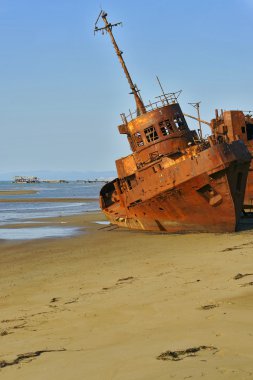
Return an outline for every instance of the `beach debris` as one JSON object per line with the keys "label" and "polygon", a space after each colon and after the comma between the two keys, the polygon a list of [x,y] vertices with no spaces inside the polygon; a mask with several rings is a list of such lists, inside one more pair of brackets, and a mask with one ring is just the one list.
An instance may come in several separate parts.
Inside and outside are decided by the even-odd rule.
{"label": "beach debris", "polygon": [[247,276],[253,275],[253,273],[249,273],[243,274],[239,273],[233,277],[235,278],[233,279],[237,280]]}
{"label": "beach debris", "polygon": [[53,303],[58,302],[60,298],[58,297],[53,297],[50,301],[50,303]]}
{"label": "beach debris", "polygon": [[106,291],[111,289],[115,289],[120,285],[122,285],[126,283],[133,283],[131,282],[135,280],[135,277],[131,276],[127,277],[118,279],[116,283],[113,285],[109,287],[103,287],[102,290]]}
{"label": "beach debris", "polygon": [[249,283],[242,284],[241,287],[253,286],[253,282],[249,282]]}
{"label": "beach debris", "polygon": [[207,346],[203,345],[201,346],[188,348],[184,350],[173,351],[167,350],[169,351],[164,352],[158,356],[157,355],[157,360],[164,360],[164,361],[168,360],[175,361],[179,361],[187,357],[196,357],[199,352],[208,350],[213,352],[214,355],[218,350],[216,347],[212,346]]}
{"label": "beach debris", "polygon": [[228,252],[240,249],[248,246],[252,246],[253,242],[251,240],[250,242],[244,243],[237,246],[229,247],[222,250],[220,251],[223,252]]}
{"label": "beach debris", "polygon": [[135,278],[132,276],[128,276],[130,277],[122,278],[118,279],[117,282],[118,283],[127,281],[132,280]]}
{"label": "beach debris", "polygon": [[6,330],[4,330],[0,332],[0,336],[5,336],[9,334],[11,334]]}
{"label": "beach debris", "polygon": [[184,283],[185,284],[191,284],[202,281],[199,279],[196,280]]}
{"label": "beach debris", "polygon": [[9,361],[5,360],[1,360],[0,363],[0,369],[9,366],[16,365],[23,361],[27,361],[26,360],[30,361],[37,357],[38,357],[44,353],[61,352],[67,350],[64,348],[60,349],[50,350],[40,350],[17,355],[18,356],[14,359]]}
{"label": "beach debris", "polygon": [[201,309],[204,310],[209,310],[220,306],[217,304],[209,304],[201,306]]}
{"label": "beach debris", "polygon": [[78,302],[79,298],[80,297],[75,297],[77,298],[74,298],[64,303],[65,304],[69,304]]}
{"label": "beach debris", "polygon": [[242,247],[240,246],[236,246],[232,247],[229,247],[221,251],[222,252],[228,252],[240,249]]}

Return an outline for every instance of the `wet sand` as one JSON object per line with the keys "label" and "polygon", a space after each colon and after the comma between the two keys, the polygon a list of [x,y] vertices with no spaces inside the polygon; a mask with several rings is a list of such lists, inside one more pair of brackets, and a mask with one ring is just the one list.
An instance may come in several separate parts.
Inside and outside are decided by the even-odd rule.
{"label": "wet sand", "polygon": [[0,378],[5,380],[86,379],[141,380],[168,379],[253,379],[253,355],[252,351],[253,337],[252,307],[253,297],[253,230],[232,234],[202,234],[164,235],[125,231],[109,226],[94,224],[98,220],[104,220],[102,214],[88,213],[83,215],[50,219],[51,223],[66,222],[65,226],[79,226],[83,232],[78,236],[59,239],[45,239],[27,242],[0,242],[0,343]]}
{"label": "wet sand", "polygon": [[33,190],[0,190],[0,196],[1,196],[5,195],[3,196],[9,195],[11,196],[22,195],[35,194],[39,191]]}
{"label": "wet sand", "polygon": [[98,203],[98,198],[14,198],[8,199],[0,198],[0,203],[52,203],[59,202],[66,203],[71,203],[88,202],[92,202],[97,201]]}

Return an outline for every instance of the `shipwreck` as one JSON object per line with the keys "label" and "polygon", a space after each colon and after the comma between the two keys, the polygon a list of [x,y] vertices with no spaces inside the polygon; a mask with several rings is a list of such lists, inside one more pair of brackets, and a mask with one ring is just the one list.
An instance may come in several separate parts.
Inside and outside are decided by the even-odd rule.
{"label": "shipwreck", "polygon": [[[238,139],[229,142],[224,139],[220,139],[216,132],[206,140],[194,130],[190,130],[178,102],[178,93],[165,93],[159,80],[161,94],[155,102],[145,105],[136,86],[131,77],[119,48],[112,32],[113,27],[120,23],[112,24],[108,22],[106,13],[102,10],[95,25],[95,31],[108,32],[127,79],[136,104],[136,110],[128,115],[121,114],[122,122],[118,128],[120,134],[126,135],[133,153],[116,161],[118,177],[102,187],[100,194],[100,206],[109,221],[113,224],[131,229],[166,232],[198,231],[217,232],[234,232],[238,227],[243,205],[246,183],[251,157],[242,140]],[[97,23],[101,18],[105,26],[98,28]]]}

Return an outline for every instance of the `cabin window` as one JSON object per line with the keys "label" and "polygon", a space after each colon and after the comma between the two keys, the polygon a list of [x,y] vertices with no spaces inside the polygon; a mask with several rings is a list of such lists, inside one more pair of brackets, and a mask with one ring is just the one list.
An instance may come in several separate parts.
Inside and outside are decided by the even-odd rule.
{"label": "cabin window", "polygon": [[174,117],[174,122],[178,129],[181,130],[185,129],[186,128],[186,124],[184,119],[181,115],[177,114]]}
{"label": "cabin window", "polygon": [[159,138],[155,128],[152,126],[149,127],[145,129],[144,128],[144,132],[146,136],[147,141],[150,142],[157,140]]}
{"label": "cabin window", "polygon": [[144,145],[144,144],[141,134],[138,132],[137,131],[134,135],[135,143],[136,141],[137,146],[139,146],[139,147]]}
{"label": "cabin window", "polygon": [[246,126],[247,136],[247,140],[253,140],[253,124],[249,123],[247,123]]}
{"label": "cabin window", "polygon": [[244,126],[242,126],[241,129],[242,133],[246,133],[244,132],[246,131]]}
{"label": "cabin window", "polygon": [[174,132],[173,129],[172,125],[170,121],[171,120],[166,120],[164,121],[159,123],[160,129],[163,135],[164,136],[169,135],[169,134]]}
{"label": "cabin window", "polygon": [[126,180],[127,185],[129,190],[130,190],[135,187],[137,186],[137,182],[135,174],[134,174],[132,175],[131,175],[125,178]]}

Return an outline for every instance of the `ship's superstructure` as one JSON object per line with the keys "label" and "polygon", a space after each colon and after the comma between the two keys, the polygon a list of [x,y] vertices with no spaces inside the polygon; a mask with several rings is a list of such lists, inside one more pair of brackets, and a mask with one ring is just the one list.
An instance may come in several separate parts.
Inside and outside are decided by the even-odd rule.
{"label": "ship's superstructure", "polygon": [[110,24],[107,20],[107,14],[102,11],[100,16],[106,25],[102,28],[95,27],[95,31],[104,30],[110,35],[116,52],[126,75],[136,103],[136,111],[127,116],[122,114],[122,124],[118,127],[120,133],[127,136],[132,152],[133,153],[116,161],[118,177],[104,186],[101,190],[100,197],[100,204],[103,211],[112,224],[133,229],[174,232],[185,231],[233,231],[237,228],[241,213],[250,159],[250,155],[242,141],[238,140],[231,143],[221,142],[214,136],[210,137],[208,141],[204,140],[196,132],[189,129],[177,99],[178,93],[165,94],[161,86],[162,94],[156,102],[144,105],[136,85],[134,85],[112,33],[112,27],[119,24]]}
{"label": "ship's superstructure", "polygon": [[[235,111],[221,111],[220,115],[216,110],[216,117],[211,121],[210,125],[212,132],[216,139],[220,142],[227,142],[229,143],[233,141],[240,140],[245,143],[253,159],[253,118],[250,111],[242,112],[244,111],[233,110]],[[251,161],[246,187],[244,202],[244,209],[253,211],[253,161]]]}

